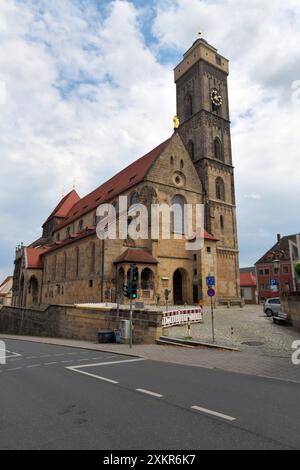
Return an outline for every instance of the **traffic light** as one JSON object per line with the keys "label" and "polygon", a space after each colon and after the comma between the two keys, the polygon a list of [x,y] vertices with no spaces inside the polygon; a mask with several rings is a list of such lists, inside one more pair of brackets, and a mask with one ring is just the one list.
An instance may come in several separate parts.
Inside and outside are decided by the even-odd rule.
{"label": "traffic light", "polygon": [[169,289],[165,289],[165,300],[168,301],[169,300],[169,296],[171,292]]}
{"label": "traffic light", "polygon": [[138,285],[139,273],[138,268],[136,265],[132,265],[131,267],[132,271],[132,275],[131,277],[132,281],[131,288],[131,292],[132,298],[133,300],[137,299],[138,289]]}
{"label": "traffic light", "polygon": [[124,284],[123,287],[123,293],[124,297],[128,298],[129,300],[130,298],[129,286],[126,284]]}

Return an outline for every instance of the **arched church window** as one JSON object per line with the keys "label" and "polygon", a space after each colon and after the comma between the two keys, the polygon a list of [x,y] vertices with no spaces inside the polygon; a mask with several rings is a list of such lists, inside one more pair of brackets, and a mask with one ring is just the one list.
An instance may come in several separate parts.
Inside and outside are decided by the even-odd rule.
{"label": "arched church window", "polygon": [[53,259],[52,274],[52,280],[54,281],[56,280],[57,270],[57,256],[55,255]]}
{"label": "arched church window", "polygon": [[225,201],[225,186],[224,182],[222,178],[218,177],[216,180],[216,198],[220,200]]}
{"label": "arched church window", "polygon": [[92,243],[91,246],[91,264],[90,269],[91,273],[94,273],[95,271],[96,251],[96,247],[95,243]]}
{"label": "arched church window", "polygon": [[221,232],[224,233],[225,224],[224,223],[224,217],[222,214],[220,217],[220,224]]}
{"label": "arched church window", "polygon": [[152,270],[148,268],[145,268],[141,273],[141,289],[146,290],[153,290],[154,288],[153,278],[154,278]]}
{"label": "arched church window", "polygon": [[171,156],[170,161],[170,162],[173,167],[174,163],[174,158],[175,157]]}
{"label": "arched church window", "polygon": [[134,206],[138,204],[139,204],[140,200],[139,195],[137,192],[133,192],[130,196],[130,198],[129,202],[130,206]]}
{"label": "arched church window", "polygon": [[186,119],[187,119],[193,115],[193,98],[191,94],[188,94],[185,99],[185,115]]}
{"label": "arched church window", "polygon": [[222,144],[219,138],[216,138],[214,141],[214,155],[215,159],[222,161],[223,161],[223,157]]}
{"label": "arched church window", "polygon": [[180,195],[176,195],[173,199],[172,204],[173,208],[172,215],[172,232],[176,234],[184,234],[185,232],[185,207],[186,201],[184,197]]}
{"label": "arched church window", "polygon": [[193,162],[195,159],[195,149],[193,141],[189,141],[188,146],[188,152]]}
{"label": "arched church window", "polygon": [[79,222],[78,226],[79,232],[82,232],[84,229],[84,222],[82,218]]}
{"label": "arched church window", "polygon": [[80,265],[80,254],[78,246],[75,251],[75,273],[77,279],[79,277]]}
{"label": "arched church window", "polygon": [[63,278],[66,279],[67,271],[67,255],[66,251],[63,255]]}
{"label": "arched church window", "polygon": [[180,162],[180,169],[183,169],[184,167],[184,162],[182,159]]}

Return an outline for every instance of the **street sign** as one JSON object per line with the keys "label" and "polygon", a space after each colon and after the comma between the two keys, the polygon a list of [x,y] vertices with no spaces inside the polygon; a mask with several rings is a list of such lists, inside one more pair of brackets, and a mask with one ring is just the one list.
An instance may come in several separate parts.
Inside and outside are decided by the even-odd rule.
{"label": "street sign", "polygon": [[206,282],[208,287],[212,287],[216,285],[216,281],[214,276],[209,276],[206,278]]}
{"label": "street sign", "polygon": [[209,289],[207,293],[209,297],[213,298],[215,295],[215,290],[211,288],[212,289]]}
{"label": "street sign", "polygon": [[279,280],[277,279],[271,279],[270,281],[270,285],[273,286],[278,286],[279,284]]}

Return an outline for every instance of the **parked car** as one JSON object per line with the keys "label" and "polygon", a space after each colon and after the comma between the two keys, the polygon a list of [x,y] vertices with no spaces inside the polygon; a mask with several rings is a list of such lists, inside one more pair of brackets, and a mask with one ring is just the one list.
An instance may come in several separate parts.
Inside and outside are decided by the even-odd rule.
{"label": "parked car", "polygon": [[265,314],[269,317],[271,317],[277,314],[281,311],[281,299],[279,298],[269,298],[271,299],[267,299],[264,305],[263,309]]}

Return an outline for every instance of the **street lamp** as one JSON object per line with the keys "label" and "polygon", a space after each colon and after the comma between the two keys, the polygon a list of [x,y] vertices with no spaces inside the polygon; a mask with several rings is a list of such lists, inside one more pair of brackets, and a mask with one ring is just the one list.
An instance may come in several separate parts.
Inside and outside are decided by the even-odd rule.
{"label": "street lamp", "polygon": [[278,278],[278,286],[279,296],[280,294],[280,266],[281,264],[279,259],[275,259],[274,261],[273,259],[274,275],[276,271],[277,272]]}

